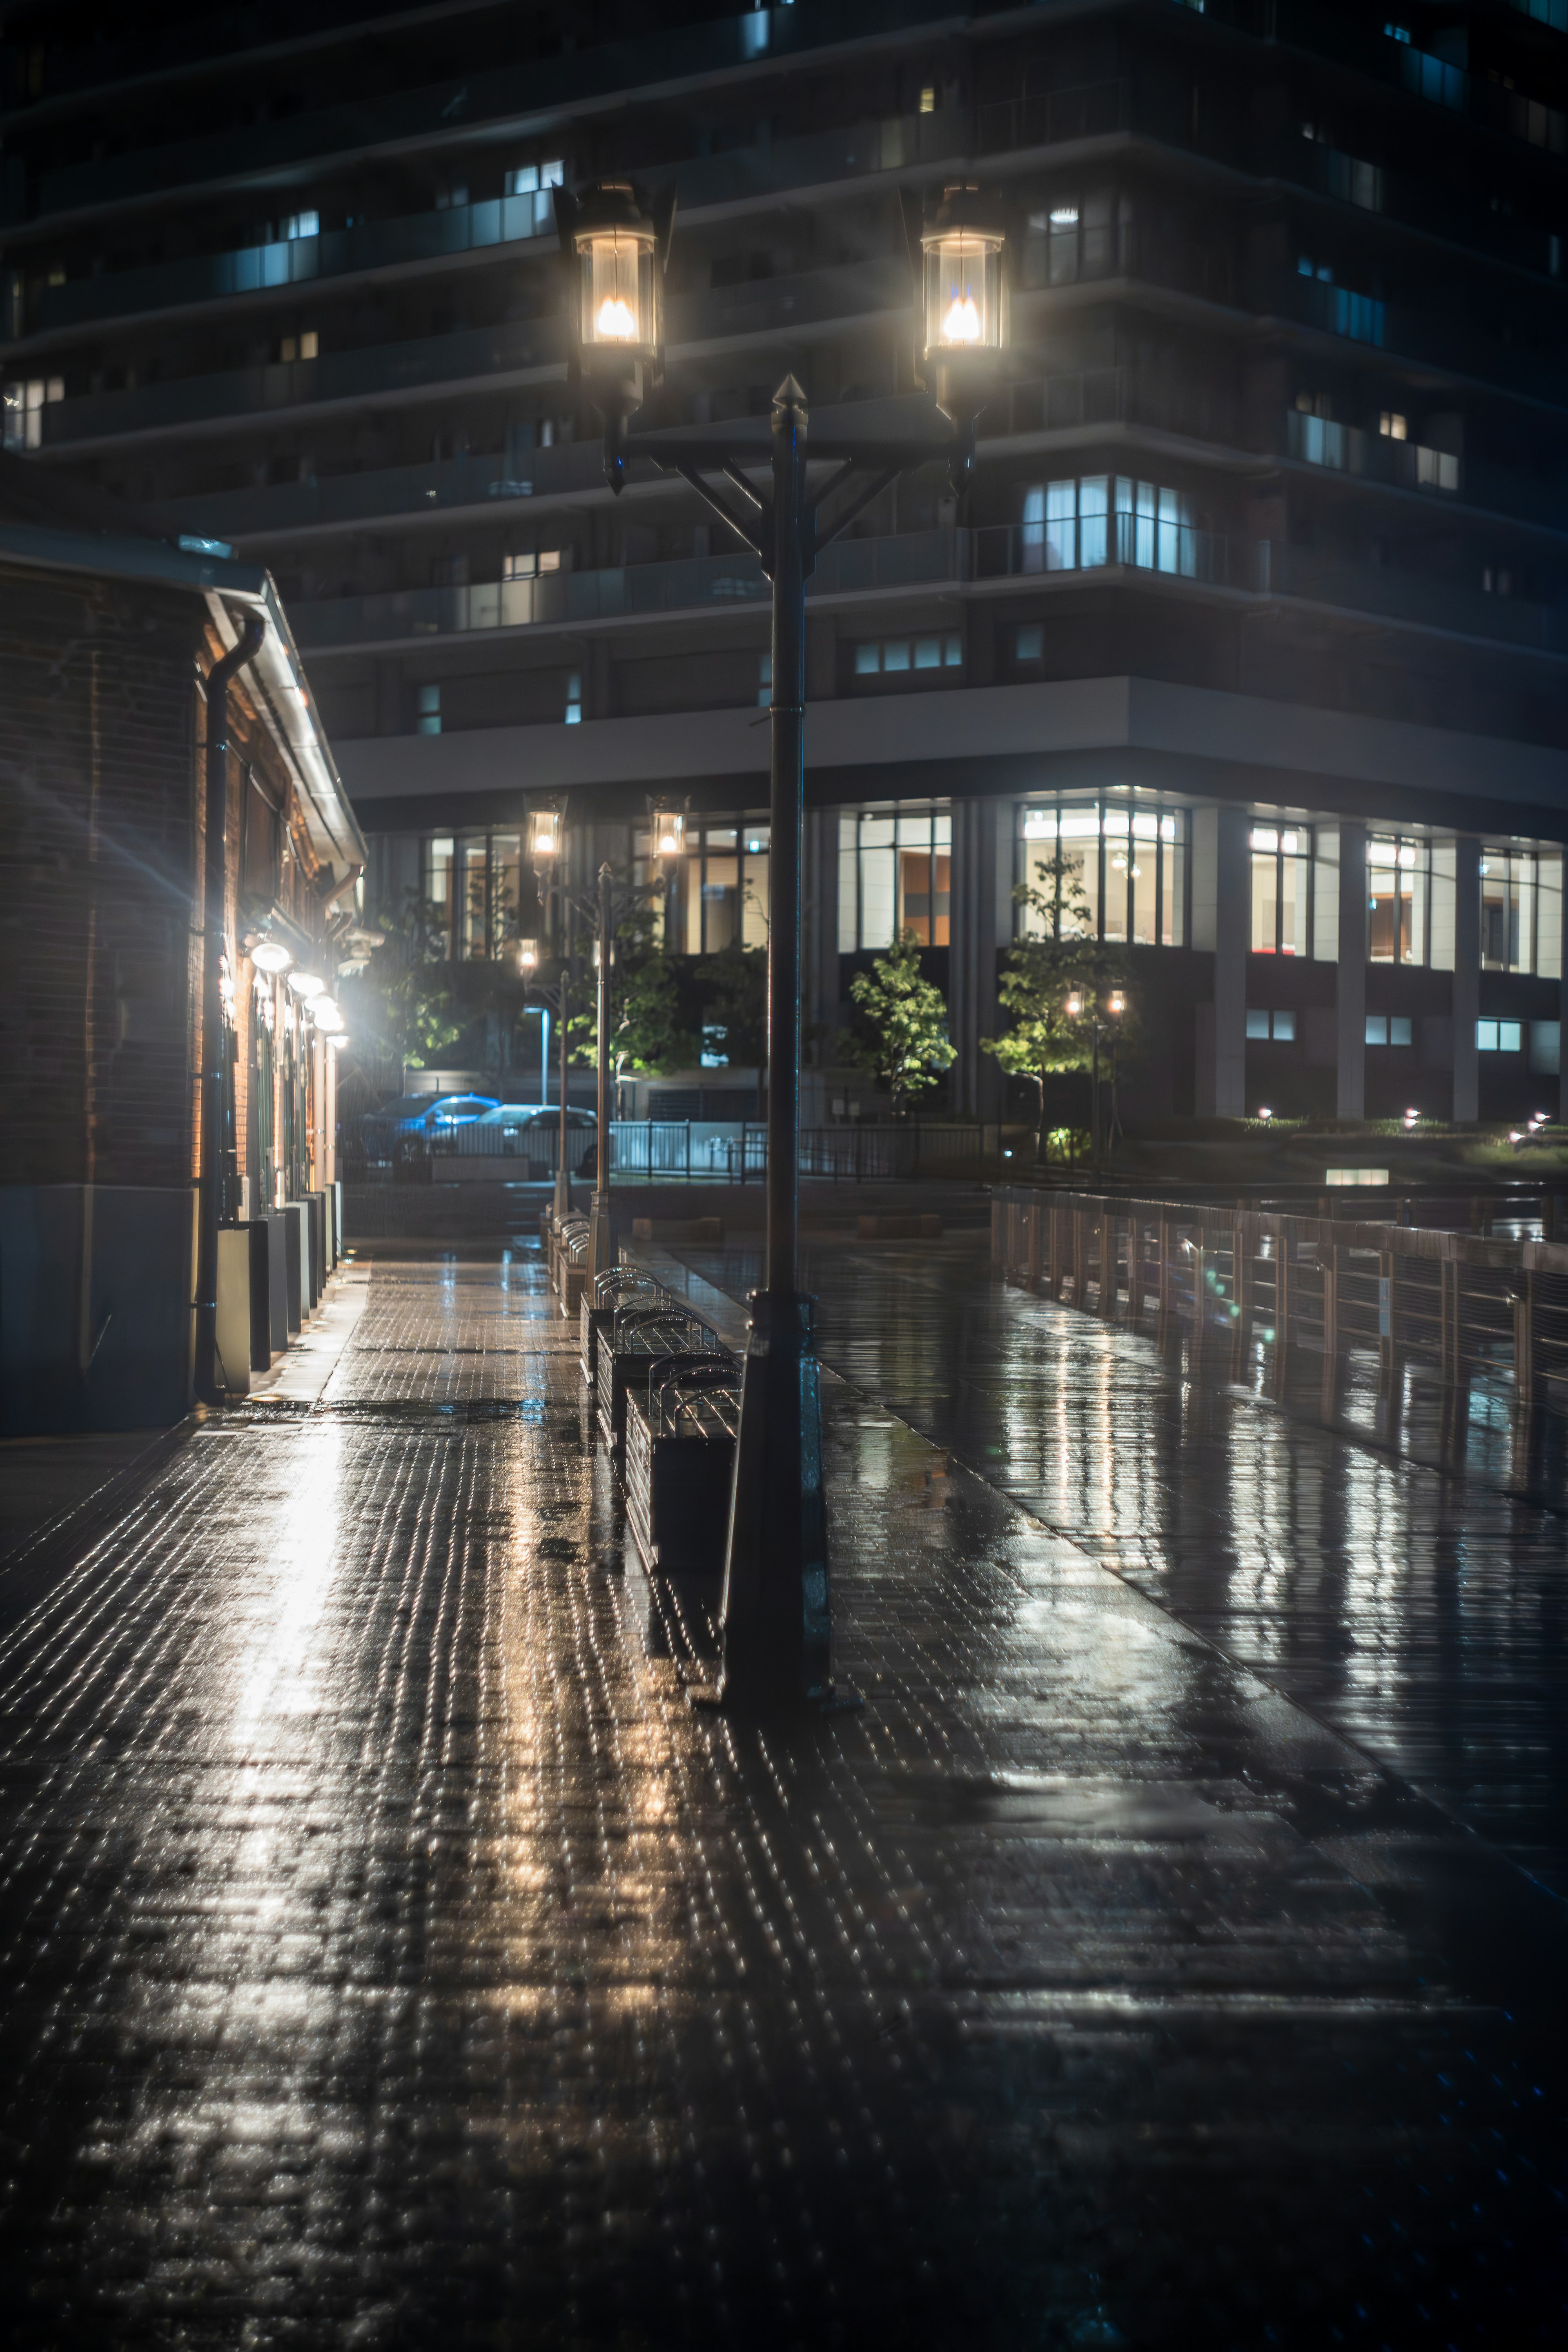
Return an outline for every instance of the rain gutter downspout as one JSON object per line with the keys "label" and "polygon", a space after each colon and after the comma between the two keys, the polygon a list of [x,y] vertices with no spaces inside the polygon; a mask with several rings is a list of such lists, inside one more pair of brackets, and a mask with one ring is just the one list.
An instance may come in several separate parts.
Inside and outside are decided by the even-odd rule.
{"label": "rain gutter downspout", "polygon": [[252,608],[242,614],[237,643],[214,664],[206,677],[204,911],[201,1043],[200,1142],[195,1385],[199,1402],[219,1403],[226,1391],[219,1381],[216,1340],[218,1235],[222,1213],[224,1055],[220,963],[225,934],[228,741],[228,688],[233,678],[258,652],[267,630],[264,613]]}

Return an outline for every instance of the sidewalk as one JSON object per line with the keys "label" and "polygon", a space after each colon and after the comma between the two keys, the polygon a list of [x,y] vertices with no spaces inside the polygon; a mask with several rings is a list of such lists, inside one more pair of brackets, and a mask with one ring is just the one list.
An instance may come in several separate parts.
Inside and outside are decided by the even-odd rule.
{"label": "sidewalk", "polygon": [[148,1491],[42,1591],[0,1591],[0,2023],[5,2246],[17,2346],[924,2346],[1546,2344],[1561,2340],[1561,2110],[1552,2034],[1562,1970],[1553,1909],[1485,1845],[864,1391],[826,1383],[831,1533],[841,1663],[867,1696],[863,1714],[765,1729],[688,1710],[676,1660],[647,1654],[616,1490],[584,1441],[573,1330],[552,1316],[535,1255],[492,1264],[378,1255],[359,1315],[318,1398],[239,1408],[193,1431]]}

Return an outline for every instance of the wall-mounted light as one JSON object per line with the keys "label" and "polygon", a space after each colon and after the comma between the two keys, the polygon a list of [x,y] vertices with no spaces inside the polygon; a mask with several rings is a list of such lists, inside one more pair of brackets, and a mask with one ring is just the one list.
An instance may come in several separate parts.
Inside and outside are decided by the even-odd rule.
{"label": "wall-mounted light", "polygon": [[1118,989],[1111,991],[1108,1000],[1108,1011],[1111,1018],[1120,1018],[1124,1014],[1126,1008],[1126,1001],[1123,992]]}
{"label": "wall-mounted light", "polygon": [[257,940],[249,950],[250,960],[256,970],[268,975],[277,975],[288,971],[293,961],[292,952],[281,940],[265,937]]}
{"label": "wall-mounted light", "polygon": [[1081,992],[1075,989],[1069,992],[1066,1000],[1065,1011],[1068,1018],[1076,1020],[1081,1017],[1084,1007],[1084,1001]]}
{"label": "wall-mounted light", "polygon": [[516,959],[519,969],[526,974],[536,970],[539,960],[539,943],[534,938],[519,939],[516,944]]}
{"label": "wall-mounted light", "polygon": [[326,995],[321,995],[312,1000],[310,1010],[315,1025],[325,1033],[341,1032],[344,1026],[344,1020],[341,1010],[333,999]]}
{"label": "wall-mounted light", "polygon": [[288,985],[294,995],[309,1003],[323,993],[326,986],[324,980],[317,974],[297,970],[289,972]]}

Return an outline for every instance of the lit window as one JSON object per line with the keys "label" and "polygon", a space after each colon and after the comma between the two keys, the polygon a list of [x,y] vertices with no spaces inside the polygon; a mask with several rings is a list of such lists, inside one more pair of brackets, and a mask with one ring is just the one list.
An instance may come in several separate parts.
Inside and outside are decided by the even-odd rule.
{"label": "lit window", "polygon": [[[770,835],[767,821],[701,824],[688,819],[679,854],[664,865],[669,880],[666,943],[674,951],[693,955],[716,953],[731,947],[766,948]],[[634,846],[637,856],[649,837],[641,835]]]}
{"label": "lit window", "polygon": [[1124,799],[1021,807],[1017,817],[1016,884],[1051,900],[1049,907],[1019,901],[1016,920],[1019,936],[1089,936],[1138,946],[1181,945],[1184,940],[1185,814],[1130,807]]}
{"label": "lit window", "polygon": [[1039,662],[1043,657],[1043,625],[1032,625],[1019,628],[1016,635],[1015,652],[1016,660],[1021,663]]}
{"label": "lit window", "polygon": [[773,668],[771,653],[764,652],[759,656],[758,669],[758,687],[756,698],[757,707],[765,709],[772,707]]}
{"label": "lit window", "polygon": [[919,111],[922,115],[934,113],[936,107],[936,90],[934,86],[923,86],[920,94]]}
{"label": "lit window", "polygon": [[1285,1009],[1248,1008],[1246,1016],[1246,1034],[1248,1039],[1271,1039],[1276,1042],[1294,1042],[1296,1037],[1296,1015],[1294,1010]]}
{"label": "lit window", "polygon": [[1560,851],[1533,851],[1488,844],[1480,858],[1480,945],[1482,968],[1535,973],[1551,979],[1562,976],[1563,862]]}
{"label": "lit window", "polygon": [[311,329],[304,331],[298,336],[286,336],[280,339],[279,349],[279,361],[284,364],[291,364],[298,361],[310,361],[319,357],[319,332]]}
{"label": "lit window", "polygon": [[855,674],[859,675],[876,674],[880,668],[880,646],[874,643],[861,643],[855,647]]}
{"label": "lit window", "polygon": [[910,648],[908,641],[894,641],[885,644],[882,649],[882,666],[884,672],[889,673],[908,671],[910,666]]}
{"label": "lit window", "polygon": [[1402,442],[1407,438],[1407,421],[1405,415],[1397,412],[1380,411],[1379,432],[1384,437]]}
{"label": "lit window", "polygon": [[1310,889],[1312,865],[1311,836],[1302,829],[1253,826],[1249,838],[1251,875],[1251,952],[1304,957],[1310,952]]}
{"label": "lit window", "polygon": [[951,815],[946,810],[927,809],[910,814],[847,815],[840,818],[839,883],[839,950],[884,950],[910,931],[922,947],[945,947],[950,943]]}
{"label": "lit window", "polygon": [[43,437],[43,411],[46,405],[64,398],[64,379],[55,377],[6,383],[4,393],[4,446],[9,449],[38,448]]}
{"label": "lit window", "polygon": [[1369,1045],[1410,1046],[1413,1043],[1413,1019],[1409,1016],[1369,1014],[1365,1016],[1364,1043]]}
{"label": "lit window", "polygon": [[1517,1021],[1497,1020],[1479,1020],[1477,1024],[1477,1044],[1479,1051],[1516,1053],[1522,1050],[1522,1024]]}
{"label": "lit window", "polygon": [[283,238],[289,241],[317,237],[320,233],[320,211],[307,210],[287,216],[282,225]]}
{"label": "lit window", "polygon": [[416,731],[427,735],[438,735],[442,732],[441,688],[439,684],[429,684],[417,688]]}
{"label": "lit window", "polygon": [[504,581],[530,579],[537,573],[537,556],[533,551],[521,551],[503,554],[501,576]]}
{"label": "lit window", "polygon": [[942,641],[939,636],[916,640],[914,647],[914,667],[918,669],[936,668],[942,667]]}
{"label": "lit window", "polygon": [[582,687],[581,673],[571,673],[568,677],[564,723],[570,725],[580,724],[582,719]]}
{"label": "lit window", "polygon": [[1026,487],[1023,494],[1022,522],[1018,534],[1017,568],[1025,573],[1096,568],[1114,562],[1193,577],[1205,577],[1211,542],[1194,525],[1192,502],[1187,494],[1130,478],[1096,476]]}
{"label": "lit window", "polygon": [[503,194],[508,197],[536,193],[539,187],[539,168],[535,163],[506,171],[503,181]]}
{"label": "lit window", "polygon": [[1384,36],[1398,43],[1407,45],[1411,43],[1412,36],[1409,27],[1392,22],[1386,22],[1384,28]]}

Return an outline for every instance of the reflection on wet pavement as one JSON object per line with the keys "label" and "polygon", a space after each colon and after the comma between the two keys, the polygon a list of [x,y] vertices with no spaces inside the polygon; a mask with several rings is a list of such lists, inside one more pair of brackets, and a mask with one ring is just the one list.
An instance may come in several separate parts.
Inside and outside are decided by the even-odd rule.
{"label": "reflection on wet pavement", "polygon": [[[1436,1800],[1562,1894],[1568,1894],[1568,1529],[1563,1517],[1495,1489],[1484,1444],[1471,1451],[1461,1476],[1388,1454],[1368,1412],[1363,1443],[1346,1437],[1376,1387],[1375,1368],[1342,1360],[1331,1398],[1336,1426],[1321,1425],[1322,1361],[1296,1361],[1283,1404],[1269,1393],[1263,1349],[1238,1369],[1223,1345],[1194,1360],[1187,1334],[1155,1337],[1005,1286],[991,1277],[981,1239],[948,1243],[816,1250],[804,1277],[817,1293],[824,1359],[1022,1504]],[[743,1257],[682,1249],[682,1261],[741,1296],[755,1270]],[[1436,1385],[1407,1370],[1406,1400]]]}
{"label": "reflection on wet pavement", "polygon": [[[1247,1547],[1249,1606],[1290,1645],[1290,1592],[1345,1579],[1356,1604],[1397,1623],[1394,1571],[1295,1562],[1289,1463],[1258,1434],[1198,1515],[1207,1402],[1161,1440],[1120,1374],[1102,1402],[1047,1312],[1039,1347],[987,1307],[954,1375],[909,1306],[930,1259],[877,1304],[882,1255],[853,1284],[889,1328],[864,1349],[927,1412],[947,1377],[965,1435],[991,1430],[1020,1489],[1070,1455],[1051,1496],[1081,1541],[1042,1527],[861,1387],[828,1386],[829,1473],[842,1660],[868,1698],[861,1716],[763,1727],[691,1714],[674,1662],[647,1653],[616,1493],[580,1413],[574,1333],[551,1318],[536,1260],[383,1262],[340,1365],[310,1411],[239,1410],[195,1431],[110,1529],[46,1578],[0,1579],[0,1839],[5,2249],[18,2347],[963,2345],[1549,2343],[1560,2339],[1558,2097],[1541,2019],[1559,1980],[1548,1908],[1506,1864],[1098,1561],[1159,1579],[1174,1492],[1187,1546]],[[1390,1528],[1407,1501],[1342,1495],[1352,1558],[1377,1507]]]}

